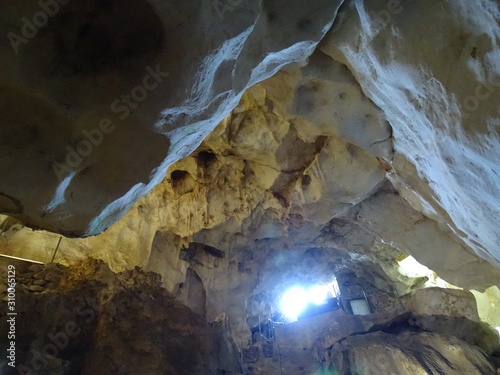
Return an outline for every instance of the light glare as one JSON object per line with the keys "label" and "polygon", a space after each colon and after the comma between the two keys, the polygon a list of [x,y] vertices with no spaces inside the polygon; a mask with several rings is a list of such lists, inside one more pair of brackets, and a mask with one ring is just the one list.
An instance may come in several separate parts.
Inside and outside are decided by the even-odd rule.
{"label": "light glare", "polygon": [[297,317],[300,313],[306,306],[308,302],[308,294],[305,289],[297,286],[290,289],[283,295],[281,303],[282,311],[285,316],[289,319],[293,321],[297,320]]}
{"label": "light glare", "polygon": [[440,278],[431,270],[425,266],[419,263],[416,259],[411,256],[407,256],[404,260],[398,261],[399,267],[399,272],[403,275],[409,277],[427,277],[428,279],[424,286],[425,288],[432,287],[448,288],[453,287],[444,280]]}
{"label": "light glare", "polygon": [[317,305],[320,305],[326,303],[327,296],[329,288],[325,285],[316,285],[311,288],[309,292],[309,300],[313,303]]}
{"label": "light glare", "polygon": [[399,263],[400,271],[403,274],[409,277],[417,277],[426,276],[433,273],[430,269],[425,266],[421,264],[412,256],[409,256],[404,259],[398,262]]}
{"label": "light glare", "polygon": [[297,320],[300,313],[306,309],[311,303],[317,305],[322,305],[327,303],[328,299],[337,296],[338,287],[336,279],[328,284],[320,284],[309,286],[307,290],[303,287],[297,285],[287,290],[281,298],[281,313],[286,317],[289,322],[293,322]]}

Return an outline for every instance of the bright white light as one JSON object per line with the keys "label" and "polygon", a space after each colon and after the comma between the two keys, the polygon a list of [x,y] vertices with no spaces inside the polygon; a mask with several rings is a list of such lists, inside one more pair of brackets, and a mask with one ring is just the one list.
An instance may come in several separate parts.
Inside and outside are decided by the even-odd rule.
{"label": "bright white light", "polygon": [[283,314],[291,321],[296,321],[297,317],[300,313],[306,306],[308,302],[308,294],[305,289],[297,286],[288,290],[283,296],[281,302],[281,306]]}
{"label": "bright white light", "polygon": [[328,299],[337,295],[338,286],[335,278],[330,284],[314,285],[307,289],[299,286],[295,286],[285,292],[281,299],[281,311],[290,323],[297,320],[299,314],[311,303],[318,305],[321,305],[326,303]]}
{"label": "bright white light", "polygon": [[329,289],[330,289],[328,286],[324,285],[317,285],[312,287],[309,291],[309,300],[313,303],[317,305],[320,305],[326,303],[326,298],[327,300]]}
{"label": "bright white light", "polygon": [[398,261],[399,267],[399,272],[403,275],[410,277],[427,277],[428,279],[424,286],[427,287],[454,288],[457,288],[449,284],[444,280],[440,278],[431,270],[425,266],[419,263],[416,259],[411,256],[407,256],[404,260]]}
{"label": "bright white light", "polygon": [[398,262],[399,263],[400,271],[403,274],[409,277],[416,277],[427,276],[433,273],[431,270],[425,266],[419,263],[416,259],[411,256],[409,256],[404,259]]}
{"label": "bright white light", "polygon": [[496,326],[498,327],[495,327],[499,334],[500,334],[500,326]]}

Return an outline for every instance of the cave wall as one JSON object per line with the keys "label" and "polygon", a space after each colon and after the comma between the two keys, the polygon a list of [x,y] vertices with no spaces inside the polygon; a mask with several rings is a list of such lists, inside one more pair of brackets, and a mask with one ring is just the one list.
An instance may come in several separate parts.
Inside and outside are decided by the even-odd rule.
{"label": "cave wall", "polygon": [[[115,274],[101,261],[88,259],[68,268],[56,264],[40,265],[9,261],[15,265],[17,274],[16,299],[16,368],[9,367],[4,357],[0,362],[1,374],[95,374],[99,375],[147,373],[153,375],[167,374],[171,375],[202,374],[206,375],[241,374],[244,370],[237,350],[226,322],[209,325],[202,316],[175,299],[162,285],[159,275],[136,269]],[[7,309],[2,308],[0,328],[2,332],[8,332]],[[8,348],[7,335],[2,335],[0,342],[2,347]],[[6,262],[2,260],[2,277],[6,276]],[[6,292],[2,291],[2,307],[6,307]]]}
{"label": "cave wall", "polygon": [[[254,372],[278,371],[279,354],[290,374],[317,370],[347,372],[351,369],[394,373],[434,371],[453,374],[466,368],[469,373],[494,373],[497,365],[489,348],[455,331],[437,331],[439,319],[424,318],[420,326],[407,317],[396,324],[387,322],[335,341],[331,337],[318,355],[315,335],[325,326],[301,328],[308,339],[280,353],[268,343],[254,344],[251,329],[276,311],[280,293],[295,283],[327,282],[336,273],[364,286],[375,314],[401,310],[432,317],[444,311],[452,327],[481,319],[498,327],[500,272],[499,266],[498,125],[498,4],[489,0],[475,2],[441,0],[430,3],[419,0],[396,2],[351,0],[342,2],[286,3],[275,0],[241,6],[222,20],[211,2],[184,2],[174,14],[163,1],[130,1],[126,3],[151,20],[137,35],[154,35],[151,45],[128,44],[95,57],[91,52],[94,42],[103,48],[107,37],[132,40],[123,25],[139,21],[116,6],[92,1],[63,8],[17,55],[12,53],[10,41],[0,43],[0,58],[7,63],[0,74],[1,108],[5,121],[0,131],[0,211],[9,215],[0,219],[0,252],[45,262],[52,260],[70,266],[91,256],[106,261],[112,271],[121,272],[139,267],[158,273],[170,299],[195,311],[196,321],[208,320],[225,327]],[[62,180],[54,170],[54,163],[63,163],[70,145],[75,147],[109,111],[109,103],[135,87],[157,65],[168,67],[161,84],[98,147]],[[409,278],[399,273],[397,260],[409,253],[447,282],[465,291],[424,289],[426,278]],[[21,26],[22,15],[36,11],[36,3],[6,1],[0,20],[2,36]],[[26,292],[37,304],[44,299],[46,282],[29,283]],[[419,359],[413,348],[434,347],[428,354],[433,365]],[[99,42],[98,33],[106,17],[115,20]],[[380,364],[368,370],[365,356],[380,356]],[[137,54],[122,63],[122,54]],[[56,59],[59,47],[68,53]]]}
{"label": "cave wall", "polygon": [[[489,27],[498,10],[493,3],[485,0],[476,8],[470,10],[464,2],[441,2],[430,10],[417,1],[399,6],[376,2],[351,1],[344,4],[335,24],[316,51],[301,66],[292,65],[248,91],[238,105],[239,93],[232,101],[236,107],[194,153],[170,168],[165,180],[145,201],[132,207],[133,200],[165,177],[157,168],[153,179],[128,196],[134,199],[110,205],[97,220],[96,202],[105,203],[87,192],[85,198],[69,198],[74,192],[62,183],[54,205],[37,203],[41,219],[28,219],[33,213],[18,215],[6,206],[19,199],[3,198],[7,212],[34,226],[36,220],[63,220],[69,226],[72,209],[51,213],[58,204],[82,205],[73,214],[83,222],[92,220],[96,227],[86,234],[97,233],[132,206],[122,222],[100,236],[86,240],[63,239],[58,260],[67,263],[90,255],[105,259],[115,271],[149,263],[152,242],[159,230],[173,233],[178,251],[186,237],[224,223],[231,229],[217,228],[222,232],[254,233],[264,238],[281,235],[290,222],[298,221],[297,233],[311,236],[333,218],[345,215],[403,252],[410,253],[452,284],[483,290],[498,283],[499,275],[495,255],[497,186],[495,139],[496,82],[497,68],[493,61],[497,29]],[[48,113],[61,93],[55,82],[72,79],[70,65],[76,78],[96,69],[95,62],[104,66],[95,74],[106,83],[115,74],[107,63],[125,75],[139,64],[134,59],[130,67],[116,66],[115,53],[135,52],[135,44],[91,61],[69,54],[52,76],[28,69],[29,57],[54,44],[66,19],[94,12],[97,2],[82,6],[63,7],[32,44],[20,45],[18,55],[1,46],[9,67],[4,72],[5,87],[33,85],[52,104],[35,108]],[[26,257],[49,261],[60,237],[14,228],[0,239],[7,254],[25,253]],[[173,21],[172,33],[187,28],[197,7],[187,2],[177,21],[162,19],[156,12],[172,15],[158,4],[132,3],[159,21],[145,31],[164,39],[160,25]],[[6,172],[4,197],[11,196],[10,190],[23,191],[12,171],[38,168],[32,179],[47,168],[32,163],[28,169],[13,163],[15,145],[4,144]],[[431,23],[446,39],[426,38],[432,42],[420,46],[412,29],[418,14],[419,24]],[[10,1],[2,17],[4,28],[33,5],[14,6]],[[3,142],[26,141],[23,127],[12,132],[4,126]],[[85,108],[68,107],[82,127],[93,102],[88,98]],[[112,31],[129,40],[120,25],[123,15],[112,6],[103,10],[117,17]],[[453,72],[467,72],[467,82],[449,76],[447,58],[458,53]],[[249,23],[258,12],[272,13],[272,8],[249,8],[237,15]],[[95,41],[95,30],[79,45],[80,49]],[[98,250],[108,245],[124,249],[112,254]],[[256,23],[254,29],[264,33],[272,26]],[[14,105],[4,105],[4,112],[30,114],[25,111],[13,111]],[[106,186],[86,176],[86,186]],[[159,216],[155,225],[143,221],[141,217]],[[396,192],[378,189],[389,180]],[[56,190],[42,184],[36,188],[45,193]],[[154,111],[150,104],[134,114],[142,118],[141,111]],[[381,89],[384,85],[394,87],[389,96]],[[291,7],[285,17],[299,17]],[[80,209],[93,206],[95,211],[83,214]],[[222,26],[237,34],[230,21]],[[66,99],[84,95],[82,88]],[[326,26],[333,21],[321,12]],[[103,84],[111,95],[115,86]],[[201,59],[191,59],[198,70]],[[93,94],[92,100],[102,100],[102,95]],[[4,96],[21,103],[14,94]],[[422,33],[435,29],[419,26]],[[154,53],[166,58],[160,47]],[[7,123],[24,123],[14,117]],[[334,15],[339,4],[328,8]],[[72,41],[61,40],[63,49]],[[93,166],[81,171],[88,176]],[[243,52],[236,60],[244,64]],[[214,10],[202,21],[209,22]],[[228,184],[246,189],[229,189]],[[188,41],[196,40],[198,34],[194,33]],[[43,143],[43,134],[34,138]],[[37,73],[44,79],[33,81]],[[40,194],[28,195],[44,200]],[[415,71],[412,66],[427,67]],[[473,113],[469,106],[477,102]],[[130,162],[125,170],[134,170]],[[385,39],[392,43],[378,45]],[[86,76],[89,86],[95,83]],[[82,203],[91,198],[94,204]],[[436,55],[434,49],[446,51]],[[246,41],[262,38],[256,35]]]}
{"label": "cave wall", "polygon": [[498,108],[500,68],[498,64],[499,13],[498,2],[482,1],[473,4],[465,1],[437,1],[429,4],[424,1],[392,2],[355,0],[346,3],[334,27],[322,43],[320,50],[347,65],[367,96],[383,111],[393,130],[395,155],[392,172],[387,176],[414,209],[448,227],[455,237],[482,258],[498,267],[500,258],[497,252],[500,235],[496,224],[500,213],[498,190],[499,131]]}
{"label": "cave wall", "polygon": [[[237,108],[208,136],[194,153],[171,166],[164,180],[149,194],[136,203],[120,222],[99,236],[82,239],[63,238],[55,260],[66,264],[90,256],[103,259],[115,270],[158,264],[152,259],[164,251],[161,260],[168,270],[165,281],[172,289],[180,280],[188,266],[177,259],[180,251],[193,235],[200,238],[199,242],[224,249],[248,247],[253,240],[279,238],[289,247],[316,242],[324,246],[330,241],[326,233],[331,230],[347,237],[342,246],[375,258],[382,264],[382,260],[367,249],[374,240],[370,232],[405,253],[410,253],[452,284],[481,290],[498,283],[499,270],[478,256],[444,223],[435,220],[414,209],[406,199],[388,181],[388,176],[395,173],[391,166],[392,144],[389,127],[382,113],[365,97],[349,71],[319,51],[313,55],[308,65],[281,72],[246,92]],[[47,232],[34,232],[27,228],[9,226],[0,239],[7,254],[24,256],[36,260],[47,261],[51,259],[60,236]],[[338,216],[353,224],[344,228],[334,223]],[[325,123],[333,112],[341,114],[335,122]],[[157,244],[161,237],[167,239],[162,251]],[[293,101],[313,104],[304,109]],[[112,253],[105,250],[110,246],[121,249]],[[326,108],[315,105],[326,101]],[[339,99],[331,104],[332,97]]]}
{"label": "cave wall", "polygon": [[[419,290],[418,307],[413,304],[377,311],[368,315],[355,315],[341,309],[301,319],[293,323],[278,323],[268,326],[269,331],[254,335],[248,346],[237,345],[238,333],[233,330],[228,316],[222,315],[210,323],[163,288],[160,276],[137,269],[114,274],[103,261],[89,259],[69,267],[52,263],[44,265],[13,261],[17,272],[16,301],[17,320],[16,345],[17,370],[13,371],[4,361],[0,363],[2,373],[51,374],[130,374],[146,371],[150,375],[191,373],[212,375],[235,374],[276,374],[305,375],[317,372],[380,374],[382,370],[398,374],[437,372],[447,374],[496,374],[500,369],[500,334],[485,323],[479,323],[475,301],[468,292],[436,288]],[[6,333],[8,321],[2,308],[0,326]],[[2,291],[0,306],[6,306],[7,292]],[[7,262],[2,260],[2,278],[6,277],[4,269]],[[368,291],[368,298],[376,297],[376,291]],[[1,337],[0,344],[7,347],[6,337]]]}
{"label": "cave wall", "polygon": [[341,1],[295,2],[294,7],[279,1],[241,3],[237,10],[212,1],[188,1],[128,0],[123,4],[117,1],[53,2],[44,8],[35,1],[4,1],[0,24],[0,58],[4,67],[0,74],[1,110],[5,119],[0,134],[2,148],[0,194],[0,212],[15,216],[31,226],[76,237],[95,235],[107,229],[125,214],[139,198],[143,196],[162,180],[169,165],[192,152],[237,103],[245,89],[272,75],[285,65],[306,59],[332,24]]}

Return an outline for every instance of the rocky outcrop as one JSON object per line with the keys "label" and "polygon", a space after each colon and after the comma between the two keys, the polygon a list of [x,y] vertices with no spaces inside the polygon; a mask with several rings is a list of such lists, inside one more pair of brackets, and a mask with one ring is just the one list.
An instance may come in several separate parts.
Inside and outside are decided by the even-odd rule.
{"label": "rocky outcrop", "polygon": [[[402,374],[429,371],[451,374],[494,374],[499,366],[500,343],[498,333],[486,324],[473,321],[452,311],[457,300],[467,301],[468,295],[460,291],[433,291],[442,295],[453,294],[454,298],[442,301],[442,312],[452,315],[421,314],[401,309],[361,316],[346,314],[342,309],[302,319],[292,324],[267,326],[267,332],[257,331],[248,347],[237,349],[227,316],[222,315],[210,324],[162,288],[159,276],[137,269],[115,274],[102,262],[89,259],[69,268],[54,264],[30,266],[24,262],[10,261],[15,265],[18,283],[16,287],[16,371],[2,363],[2,373],[49,374],[132,374],[141,371],[150,374],[248,374],[283,373],[297,375],[336,370],[341,374],[347,374],[355,370],[364,374]],[[40,289],[32,290],[28,285],[38,285],[29,280],[45,280]],[[6,332],[7,319],[4,314],[0,326]]]}
{"label": "rocky outcrop", "polygon": [[352,336],[332,348],[331,364],[328,368],[336,370],[338,374],[347,375],[355,371],[367,375],[390,374],[421,374],[436,373],[454,375],[470,374],[474,375],[497,374],[498,360],[491,359],[476,347],[469,344],[452,336],[424,333],[406,332],[398,334],[390,334],[377,332],[356,336]]}
{"label": "rocky outcrop", "polygon": [[498,109],[500,68],[497,62],[500,14],[497,2],[488,0],[477,2],[440,0],[429,4],[424,1],[399,2],[354,0],[346,3],[334,27],[322,43],[320,50],[347,65],[366,94],[384,113],[392,128],[396,154],[388,177],[400,193],[415,209],[444,226],[461,242],[482,258],[498,267],[500,263],[498,218],[500,214],[499,176],[498,163],[500,159]]}
{"label": "rocky outcrop", "polygon": [[[149,194],[136,203],[119,223],[97,237],[80,240],[63,238],[55,261],[68,264],[88,256],[104,259],[116,271],[155,264],[159,251],[171,277],[165,283],[172,290],[185,276],[188,265],[178,258],[181,249],[193,240],[226,251],[230,248],[248,249],[255,240],[282,240],[281,246],[338,248],[367,257],[384,267],[384,273],[394,268],[395,252],[387,259],[387,250],[379,251],[374,247],[383,242],[403,253],[409,253],[454,285],[481,290],[500,283],[500,272],[484,249],[494,249],[494,228],[477,238],[477,233],[463,223],[465,208],[471,213],[473,203],[487,214],[470,216],[478,225],[485,220],[482,231],[495,222],[495,204],[486,208],[476,191],[494,191],[479,188],[466,197],[469,186],[455,169],[470,165],[466,160],[451,168],[443,158],[444,141],[451,139],[452,121],[462,119],[454,115],[442,122],[437,118],[437,107],[412,99],[413,90],[391,91],[394,101],[380,97],[382,87],[399,87],[400,79],[380,81],[389,74],[367,75],[366,50],[381,59],[391,57],[390,64],[411,67],[413,53],[418,55],[432,80],[424,82],[447,82],[443,74],[445,55],[419,54],[405,44],[395,43],[379,49],[376,40],[395,40],[391,32],[407,33],[409,42],[414,36],[408,27],[417,11],[411,11],[417,2],[402,9],[396,6],[386,9],[380,1],[368,6],[361,1],[354,1],[342,6],[337,24],[305,63],[292,65],[246,91],[234,109],[190,155],[172,165],[163,181]],[[6,253],[50,262],[60,236],[45,232],[35,232],[7,223],[0,239]],[[135,192],[103,213],[96,228],[109,226],[104,216],[115,218],[141,194],[152,187],[152,183],[134,187]],[[72,207],[96,207],[105,195],[100,188],[84,195],[94,203],[86,204],[76,196],[64,202]],[[475,150],[456,157],[475,159],[483,144],[478,137],[456,138],[464,142],[464,150]],[[242,60],[247,47],[266,28],[260,22],[252,30],[234,64],[251,68]],[[468,32],[467,20],[442,18],[440,25]],[[348,31],[352,29],[366,37],[358,38],[366,44],[352,57],[346,51],[357,42]],[[430,146],[433,141],[440,152],[406,150],[412,143]],[[442,7],[464,17],[463,4],[443,2]],[[466,92],[450,80],[447,99],[454,101],[455,89],[467,100]],[[454,68],[458,73],[465,63],[480,62],[477,47],[474,59],[464,55]],[[44,213],[44,220],[74,214],[61,207],[52,213]],[[467,116],[463,113],[463,127],[474,133],[473,118],[483,110]],[[464,210],[449,215],[445,204],[438,200],[459,203]],[[171,147],[171,151],[198,136],[206,130],[198,130]],[[440,177],[442,173],[458,176],[452,190],[442,184],[449,178]],[[407,105],[418,121],[403,121],[400,115]],[[237,14],[242,18],[262,12],[272,12],[271,6]],[[485,6],[467,13],[485,17],[488,1],[484,0]],[[489,109],[495,97],[496,91],[479,103]],[[152,103],[136,111],[152,111],[159,100],[156,96]],[[434,43],[439,49],[448,42],[431,38],[427,45]],[[19,60],[29,49],[34,42],[20,47]],[[78,174],[64,194],[71,197],[71,186],[77,187]],[[185,29],[187,20],[178,23],[172,33]],[[490,155],[481,159],[485,166],[498,156]],[[298,17],[291,8],[279,17]],[[496,180],[493,168],[482,181]],[[371,16],[361,28],[359,14]],[[48,38],[49,28],[36,37],[43,41]],[[89,67],[78,66],[78,74],[88,74]],[[204,60],[199,57],[192,60],[194,70]],[[404,106],[395,108],[396,96],[399,101],[405,98]],[[180,80],[180,73],[164,79]],[[163,179],[158,168],[155,183]],[[69,7],[69,17],[79,11]],[[458,143],[449,150],[463,150]],[[172,102],[186,99],[168,96]],[[113,79],[109,71],[102,79]],[[55,190],[41,186],[44,193]],[[68,111],[85,111],[72,106]],[[182,153],[187,155],[192,148],[186,147]],[[95,181],[91,175],[81,181]],[[461,199],[452,200],[459,190]],[[154,95],[164,95],[161,87]],[[170,134],[186,135],[179,130]],[[213,115],[213,122],[223,118]],[[109,253],[106,248],[120,249]],[[1,139],[12,139],[16,133]],[[207,14],[202,22],[210,22]],[[104,178],[116,179],[107,173]],[[58,94],[49,90],[47,96]],[[64,220],[69,226],[73,219]]]}
{"label": "rocky outcrop", "polygon": [[418,314],[435,315],[444,315],[456,317],[465,317],[474,321],[479,321],[478,308],[474,295],[470,292],[462,290],[437,288],[430,288],[420,289],[404,296],[404,305],[408,310]]}
{"label": "rocky outcrop", "polygon": [[126,213],[137,200],[148,192],[163,179],[168,166],[190,153],[236,105],[245,89],[272,75],[285,65],[304,61],[331,26],[341,1],[284,2],[277,0],[263,2],[191,1],[171,2],[152,0],[129,0],[125,2],[92,0],[84,3],[61,1],[9,1],[4,3],[0,23],[0,57],[4,67],[0,75],[2,126],[0,135],[2,152],[0,175],[5,176],[0,183],[0,211],[19,218],[28,225],[72,236],[96,235],[108,228]]}
{"label": "rocky outcrop", "polygon": [[[226,374],[240,374],[242,370],[237,353],[225,320],[211,326],[199,315],[177,301],[162,286],[158,275],[144,272],[138,269],[114,275],[104,263],[90,259],[75,266],[68,268],[53,265],[29,267],[46,278],[57,281],[46,287],[42,293],[32,293],[17,286],[16,305],[16,370],[2,362],[2,374],[95,374],[99,375],[148,373],[152,375],[169,374],[174,375],[197,374],[215,375]],[[7,333],[6,302],[1,302],[1,331]],[[17,263],[16,271],[25,274],[30,272],[23,263]],[[7,338],[2,334],[1,343],[4,348]]]}
{"label": "rocky outcrop", "polygon": [[403,310],[360,316],[346,314],[338,310],[284,325],[274,325],[272,339],[259,334],[244,361],[259,374],[274,373],[284,373],[294,375],[328,372],[343,374],[359,373],[364,374],[425,374],[430,373],[453,374],[495,374],[500,365],[500,344],[498,333],[486,324],[472,321],[464,317],[441,315],[423,315]]}
{"label": "rocky outcrop", "polygon": [[[189,314],[198,330],[201,317],[225,327],[226,318],[241,356],[254,373],[312,373],[316,370],[394,374],[433,372],[451,374],[460,372],[494,374],[499,364],[494,357],[498,338],[478,320],[498,326],[499,290],[492,285],[500,285],[498,214],[498,71],[498,3],[482,0],[472,6],[464,0],[394,2],[353,0],[343,2],[332,30],[328,31],[341,1],[300,4],[275,0],[243,5],[185,1],[174,16],[162,1],[132,2],[128,5],[151,20],[136,35],[148,34],[152,44],[115,46],[101,55],[88,45],[106,45],[96,37],[104,15],[117,9],[114,1],[73,4],[38,32],[39,45],[19,43],[20,54],[6,56],[7,69],[0,74],[0,85],[9,99],[2,108],[7,120],[0,141],[6,152],[0,163],[0,205],[9,216],[0,220],[0,248],[7,254],[47,262],[51,260],[69,265],[91,256],[105,260],[118,275],[102,270],[117,314],[122,318],[126,298],[136,301],[146,297],[137,288],[118,290],[115,286],[137,276],[136,265],[158,273],[167,292],[158,302],[164,310]],[[276,313],[282,293],[295,284],[330,283],[336,277],[342,291],[337,314],[277,329],[283,337],[255,342],[256,329]],[[131,97],[143,91],[134,82],[154,73],[143,67],[147,61],[160,65],[168,61],[169,75],[156,73],[163,81],[120,123],[108,136],[106,121],[97,133],[88,125],[106,115],[106,104],[130,92]],[[83,136],[99,142],[103,142],[61,183],[50,162],[61,162],[65,145],[77,147]],[[22,273],[19,287],[40,304],[60,285],[58,279],[47,280],[59,267],[51,272],[32,269]],[[435,273],[406,277],[398,263],[410,254],[437,273],[443,286],[477,290],[427,288]],[[119,347],[123,329],[103,310],[103,325],[91,332]],[[349,311],[349,299],[364,298],[375,316],[353,317]],[[132,41],[117,12],[109,31],[115,40]],[[41,74],[54,50],[53,37],[65,52],[50,75]],[[23,227],[23,222],[72,235],[103,233],[83,240]],[[21,11],[8,2],[0,19],[21,18]],[[28,176],[44,181],[37,195],[22,177]],[[161,315],[149,302],[133,313]],[[234,15],[214,29],[214,18]],[[380,358],[370,371],[366,358]],[[124,352],[119,350],[111,363],[120,363]],[[34,66],[42,47],[47,56]],[[162,356],[162,366],[178,366]],[[90,271],[78,277],[97,280]],[[195,342],[205,348],[208,335]],[[136,25],[134,16],[127,16],[127,25]],[[124,52],[135,55],[130,61],[121,57]],[[148,351],[142,339],[137,351]],[[30,113],[18,110],[23,105],[33,109]],[[193,371],[206,371],[193,362]],[[177,344],[184,349],[187,343],[180,338]],[[57,129],[55,138],[46,123]],[[209,361],[210,372],[219,366]],[[119,223],[109,226],[126,211]],[[154,335],[163,346],[171,345]]]}

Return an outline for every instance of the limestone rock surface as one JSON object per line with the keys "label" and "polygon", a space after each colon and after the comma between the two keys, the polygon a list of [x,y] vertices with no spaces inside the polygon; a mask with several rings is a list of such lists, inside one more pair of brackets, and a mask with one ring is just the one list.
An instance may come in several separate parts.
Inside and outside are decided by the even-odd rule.
{"label": "limestone rock surface", "polygon": [[[17,314],[16,369],[12,369],[4,361],[0,364],[2,374],[34,373],[47,375],[92,374],[102,375],[119,374],[183,375],[188,374],[218,375],[223,374],[241,374],[243,370],[227,325],[208,325],[203,318],[176,300],[161,286],[160,276],[137,269],[115,275],[104,262],[89,259],[72,267],[39,266],[46,275],[53,275],[58,281],[41,293],[24,292],[18,288],[16,303]],[[1,302],[2,332],[7,332],[7,302]],[[2,348],[6,345],[7,336],[0,338]],[[16,263],[18,271],[22,271],[23,263]]]}
{"label": "limestone rock surface", "polygon": [[139,198],[148,192],[163,179],[168,166],[191,153],[238,102],[245,89],[272,75],[287,64],[304,61],[331,26],[341,1],[317,0],[310,2],[272,0],[260,3],[256,2],[197,1],[128,0],[124,3],[116,1],[54,2],[47,9],[36,1],[4,1],[0,18],[0,58],[3,67],[0,74],[2,126],[0,130],[0,211],[16,217],[31,226],[78,237],[100,234],[125,214]]}
{"label": "limestone rock surface", "polygon": [[[170,155],[146,180],[126,193],[127,198],[102,201],[116,186],[94,184],[93,170],[104,179],[117,180],[115,176],[97,162],[82,171],[80,188],[80,174],[59,189],[65,203],[57,207],[39,204],[41,221],[63,219],[64,225],[72,225],[77,216],[96,225],[89,233],[97,233],[126,211],[122,220],[101,235],[81,240],[64,238],[55,259],[66,264],[90,256],[103,259],[115,270],[159,264],[165,264],[164,278],[170,290],[185,277],[188,264],[179,258],[180,250],[193,240],[228,252],[231,248],[248,249],[253,241],[272,240],[287,248],[315,246],[331,248],[336,246],[380,264],[388,273],[394,266],[395,253],[389,257],[373,248],[377,243],[411,255],[454,285],[481,290],[499,284],[500,273],[494,259],[496,225],[496,166],[484,167],[499,159],[494,150],[495,131],[480,137],[476,132],[484,121],[494,121],[496,90],[479,102],[482,107],[467,116],[452,100],[469,102],[467,88],[445,74],[460,76],[462,69],[479,74],[479,61],[490,61],[493,52],[462,54],[451,71],[445,62],[450,54],[465,50],[461,43],[453,43],[456,33],[442,31],[450,39],[447,53],[434,54],[426,50],[444,48],[448,41],[430,37],[421,50],[410,26],[416,21],[467,35],[472,24],[480,29],[489,22],[468,23],[468,17],[487,20],[491,3],[483,0],[484,6],[469,10],[463,1],[452,3],[442,0],[436,12],[421,14],[419,1],[399,7],[376,2],[351,1],[342,6],[335,26],[313,52],[339,5],[320,3],[327,8],[310,8],[321,15],[311,26],[301,23],[304,33],[291,35],[281,25],[276,32],[272,26],[300,16],[292,7],[275,19],[270,16],[279,4],[277,0],[259,8],[255,5],[224,13],[234,15],[220,25],[226,32],[211,28],[208,36],[201,25],[212,24],[218,9],[208,9],[201,19],[188,17],[197,5],[186,1],[172,21],[161,18],[174,15],[153,1],[149,15],[157,14],[162,24],[174,22],[165,42],[197,21],[196,32],[170,52],[155,49],[155,62],[178,60],[183,52],[191,66],[172,65],[172,74],[130,115],[151,131],[151,139],[178,139],[167,147],[147,146],[147,153],[163,149]],[[63,60],[53,76],[33,80],[39,69],[25,76],[30,60],[26,55],[53,44],[58,16],[15,55],[2,48],[9,64],[18,63],[18,70],[6,69],[3,75],[12,87],[20,79],[42,91],[52,107],[61,91],[61,80],[82,78],[87,88],[99,82],[116,82],[91,94],[79,88],[65,99],[85,97],[81,105],[57,110],[72,113],[84,130],[83,114],[106,94],[111,101],[132,80],[114,81],[117,73],[136,75],[144,56],[124,65],[88,73],[97,66],[80,65],[69,69],[76,56]],[[60,237],[47,232],[35,232],[7,219],[0,237],[5,253],[45,261],[51,260]],[[165,95],[168,90],[193,87],[191,77],[182,82],[183,73],[197,70],[215,79],[202,82],[210,93],[230,92],[225,100],[220,95],[211,105],[189,107],[185,97]],[[301,64],[274,64],[286,46],[294,46],[303,52]],[[204,70],[206,57],[215,50],[228,60],[215,73]],[[474,160],[482,165],[477,181],[489,185],[473,191],[464,176],[474,172]],[[176,110],[146,121],[145,113],[165,113],[165,101],[174,108],[192,108],[192,113],[175,118]],[[215,39],[212,48],[204,44],[197,58],[188,59],[195,51],[184,47],[202,37]],[[442,82],[448,112],[439,110],[434,99],[437,82]],[[61,13],[70,18],[92,10],[74,5]],[[16,8],[10,2],[2,18],[12,17],[29,8]],[[11,166],[2,184],[20,186]],[[248,51],[279,51],[260,61]],[[496,66],[483,66],[485,79],[494,80]],[[444,153],[452,152],[464,162],[451,165]],[[413,74],[416,55],[427,70]],[[166,123],[174,117],[181,128],[169,132]],[[264,69],[259,79],[272,76],[241,94]],[[48,168],[29,162],[35,176]],[[127,211],[132,202],[159,182],[155,188]],[[96,151],[91,157],[101,158],[111,165],[113,160]],[[230,85],[225,85],[225,72],[235,72]],[[135,168],[128,166],[115,170],[122,176]],[[20,135],[6,130],[5,143]],[[458,16],[433,19],[446,10]],[[211,118],[185,127],[197,116]],[[83,208],[95,211],[93,215],[72,212]],[[257,39],[268,40],[270,45],[253,46]],[[477,40],[479,31],[474,30],[467,43]],[[453,140],[454,130],[469,132]],[[481,192],[491,194],[487,208]],[[450,214],[445,202],[458,204]],[[127,154],[146,156],[142,149],[136,154],[127,147]],[[166,172],[166,165],[185,155]],[[239,39],[241,50],[229,47]],[[376,58],[389,63],[372,66]],[[55,190],[40,184],[43,193]],[[148,170],[144,163],[136,160],[142,171]],[[96,41],[92,32],[85,43]],[[16,106],[6,106],[6,113],[11,113]],[[496,35],[495,27],[483,35]],[[18,150],[9,143],[4,149]],[[11,152],[4,160],[15,160]],[[215,70],[218,60],[210,61]],[[26,217],[7,211],[26,221]],[[251,71],[255,76],[242,78]],[[384,86],[392,96],[385,96]],[[393,104],[404,99],[400,107]],[[490,152],[483,155],[482,146]],[[464,167],[469,173],[458,173]]]}
{"label": "limestone rock surface", "polygon": [[[96,295],[94,318],[46,369],[52,374],[80,366],[89,374],[121,373],[123,362],[137,373],[228,374],[244,371],[239,359],[255,374],[278,373],[308,375],[316,371],[372,374],[498,374],[498,335],[491,327],[499,326],[500,245],[499,112],[499,4],[492,0],[384,1],[380,0],[223,2],[217,0],[172,2],[156,0],[90,1],[62,5],[33,36],[13,46],[11,32],[23,33],[23,17],[40,11],[36,2],[6,0],[0,15],[0,60],[6,64],[0,73],[0,111],[5,117],[0,129],[0,211],[10,216],[0,216],[0,250],[3,254],[80,267],[34,266],[19,275],[23,319],[30,322],[22,332],[21,356],[43,350],[45,333],[61,330],[61,321],[83,321],[74,313]],[[331,283],[335,277],[340,293],[338,310],[277,328],[275,340],[255,334],[280,310],[280,298],[290,286]],[[433,270],[423,275],[406,276],[399,263],[410,255]],[[354,317],[348,301],[364,298],[372,314]],[[424,289],[437,273],[446,288]],[[35,328],[35,307],[48,317]],[[110,267],[91,261],[79,263],[90,256],[104,260]],[[135,266],[158,273],[147,275]],[[135,341],[129,349],[122,342]]]}
{"label": "limestone rock surface", "polygon": [[405,305],[408,310],[418,314],[437,315],[443,315],[459,317],[465,317],[471,320],[479,321],[478,308],[474,296],[471,292],[453,289],[433,288],[424,288],[405,296]]}
{"label": "limestone rock surface", "polygon": [[396,2],[355,0],[345,3],[333,29],[320,45],[320,50],[347,65],[368,97],[382,110],[391,125],[396,155],[388,177],[401,194],[416,210],[448,227],[458,239],[482,258],[498,267],[500,260],[500,234],[498,220],[500,213],[499,173],[500,145],[499,127],[500,67],[498,63],[500,30],[498,2],[487,0],[477,2],[440,0],[429,4],[424,1]]}
{"label": "limestone rock surface", "polygon": [[383,374],[417,374],[440,373],[454,375],[469,374],[473,375],[495,374],[497,365],[494,361],[490,362],[487,356],[476,347],[453,337],[428,333],[411,334],[405,333],[394,335],[377,332],[358,336],[351,336],[341,343],[334,345],[333,350],[333,364],[331,368],[335,368],[339,374],[346,375],[355,371],[368,375]]}

